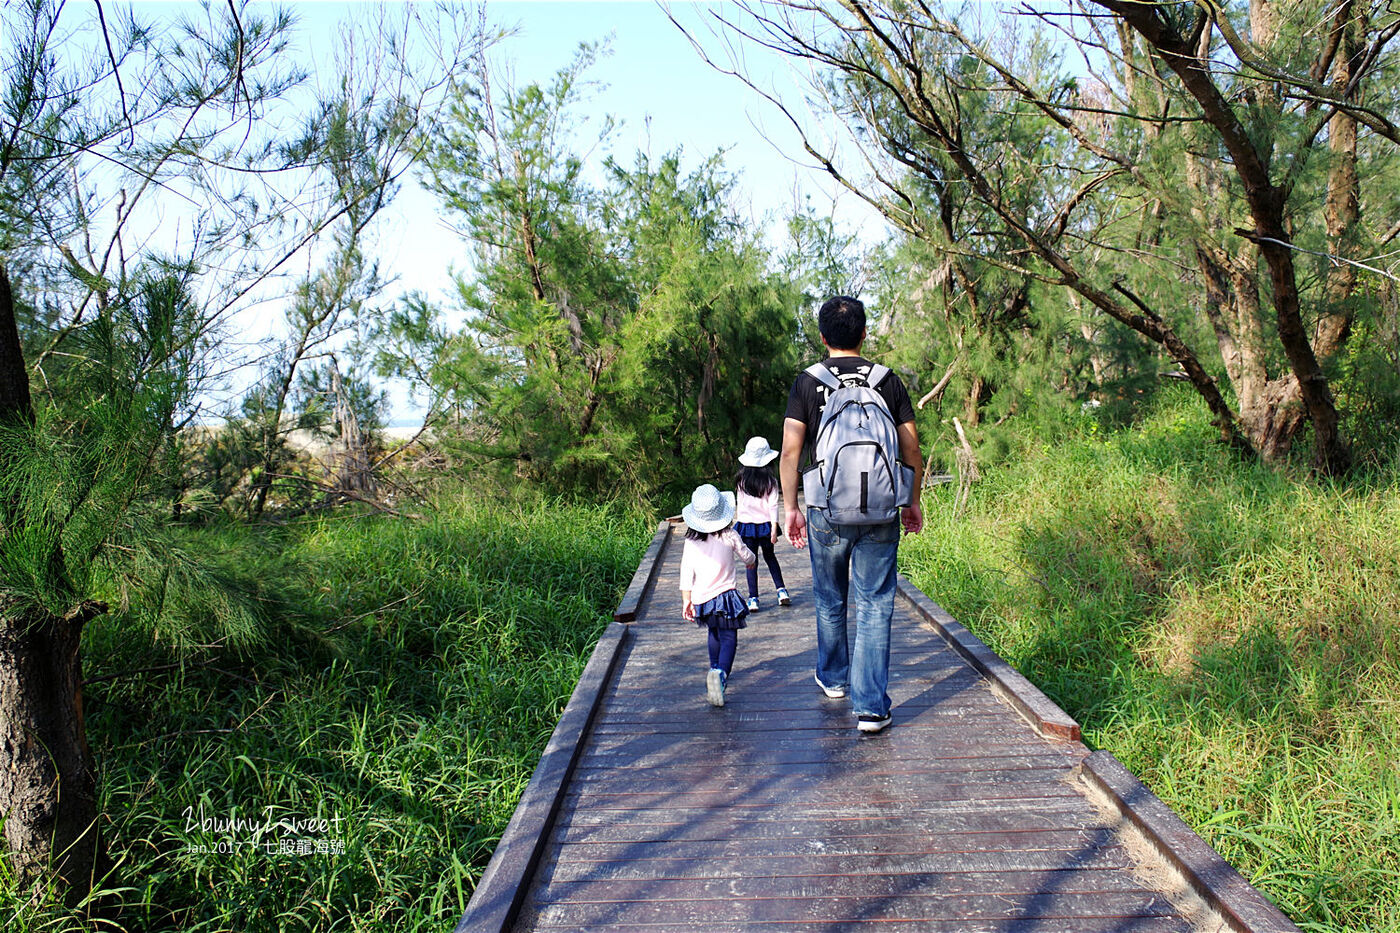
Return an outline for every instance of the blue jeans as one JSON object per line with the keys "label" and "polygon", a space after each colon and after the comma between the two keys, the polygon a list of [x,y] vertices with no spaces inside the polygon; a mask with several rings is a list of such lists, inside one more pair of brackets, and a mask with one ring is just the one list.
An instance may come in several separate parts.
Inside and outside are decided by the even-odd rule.
{"label": "blue jeans", "polygon": [[[877,525],[830,524],[822,510],[809,508],[807,529],[816,607],[818,646],[816,676],[827,687],[848,687],[855,715],[888,715],[891,701],[887,693],[891,627],[897,576],[896,558],[900,531],[899,520]],[[854,614],[855,634],[853,645],[848,636],[848,616]]]}

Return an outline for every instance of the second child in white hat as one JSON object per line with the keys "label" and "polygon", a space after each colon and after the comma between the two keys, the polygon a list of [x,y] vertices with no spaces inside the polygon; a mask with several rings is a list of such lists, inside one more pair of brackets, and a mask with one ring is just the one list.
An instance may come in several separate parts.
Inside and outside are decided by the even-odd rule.
{"label": "second child in white hat", "polygon": [[[746,546],[756,553],[761,552],[772,578],[780,605],[787,606],[791,601],[774,548],[778,535],[778,509],[782,489],[769,464],[780,455],[772,449],[765,438],[756,436],[749,439],[744,451],[738,459],[741,466],[735,478],[737,500],[735,528]],[[759,608],[757,563],[747,570],[748,610],[755,611]]]}
{"label": "second child in white hat", "polygon": [[746,627],[747,607],[737,590],[734,560],[736,556],[751,570],[756,564],[756,556],[744,544],[732,526],[735,514],[735,496],[730,492],[722,493],[711,484],[704,484],[693,492],[690,504],[681,511],[687,527],[680,569],[680,583],[684,618],[708,629],[709,667],[706,679],[707,697],[712,706],[723,706],[725,690],[737,647],[737,630]]}

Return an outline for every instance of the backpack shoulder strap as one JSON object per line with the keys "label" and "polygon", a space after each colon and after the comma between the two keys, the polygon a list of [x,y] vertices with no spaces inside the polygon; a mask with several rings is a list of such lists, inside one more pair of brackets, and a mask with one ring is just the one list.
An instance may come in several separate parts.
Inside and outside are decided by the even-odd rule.
{"label": "backpack shoulder strap", "polygon": [[820,363],[816,363],[806,368],[805,372],[827,387],[834,390],[841,388],[841,383],[833,373],[825,366]]}
{"label": "backpack shoulder strap", "polygon": [[884,379],[890,375],[890,369],[885,365],[876,363],[872,365],[871,369],[866,379],[867,385],[875,389]]}

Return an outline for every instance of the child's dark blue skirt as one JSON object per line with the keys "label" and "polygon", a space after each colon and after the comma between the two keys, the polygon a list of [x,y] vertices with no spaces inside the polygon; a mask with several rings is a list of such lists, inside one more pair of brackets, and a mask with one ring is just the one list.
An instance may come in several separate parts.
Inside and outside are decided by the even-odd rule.
{"label": "child's dark blue skirt", "polygon": [[722,629],[738,629],[746,627],[745,617],[749,614],[745,602],[736,589],[731,589],[695,607],[695,620],[697,625]]}
{"label": "child's dark blue skirt", "polygon": [[754,523],[743,522],[734,524],[735,531],[742,539],[755,538],[767,538],[771,535],[772,527],[772,522]]}

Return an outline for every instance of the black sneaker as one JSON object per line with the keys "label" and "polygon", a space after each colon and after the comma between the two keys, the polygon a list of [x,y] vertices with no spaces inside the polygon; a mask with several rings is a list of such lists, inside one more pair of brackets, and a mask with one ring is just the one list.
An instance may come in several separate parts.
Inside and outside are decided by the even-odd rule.
{"label": "black sneaker", "polygon": [[858,717],[858,722],[857,727],[859,731],[866,733],[877,733],[883,730],[891,724],[892,720],[892,714],[887,714],[883,717],[870,714],[863,714]]}

